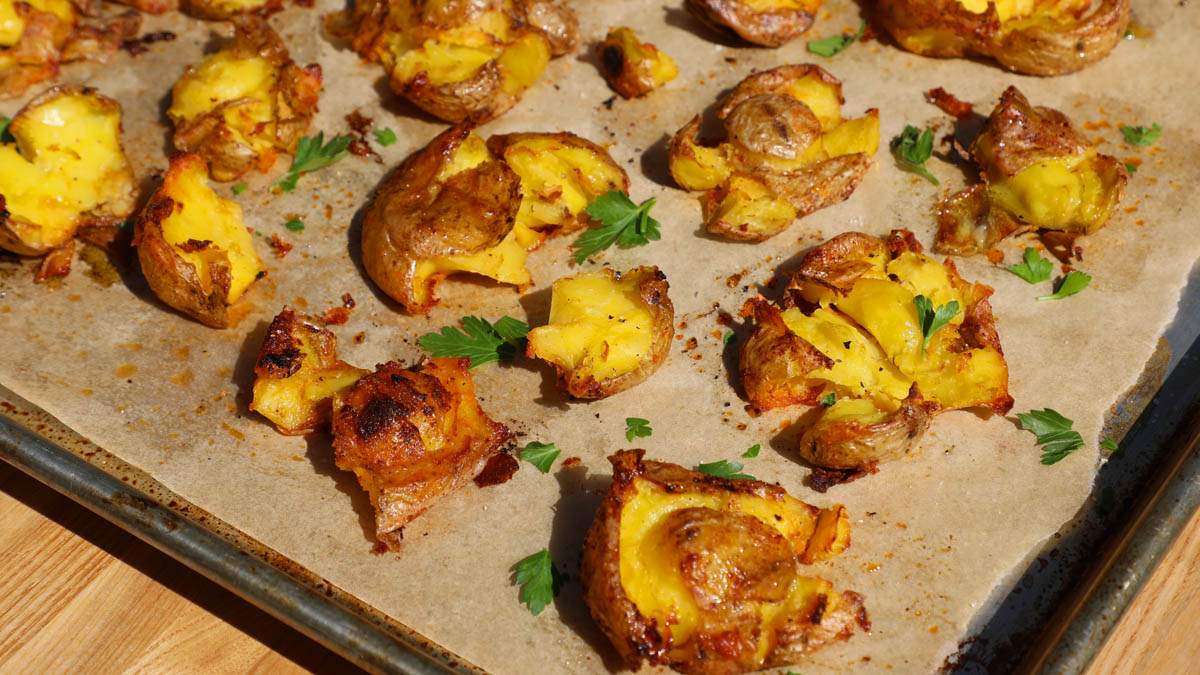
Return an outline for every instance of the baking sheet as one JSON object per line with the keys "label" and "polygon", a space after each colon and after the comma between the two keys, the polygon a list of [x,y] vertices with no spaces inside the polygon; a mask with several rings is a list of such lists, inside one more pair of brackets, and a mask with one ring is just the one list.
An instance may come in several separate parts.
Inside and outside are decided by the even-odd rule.
{"label": "baking sheet", "polygon": [[[30,266],[9,263],[0,283],[0,327],[10,336],[0,368],[0,382],[208,511],[480,667],[496,672],[592,672],[617,665],[571,582],[548,611],[534,618],[517,601],[509,570],[515,561],[546,546],[574,580],[582,537],[609,474],[604,456],[625,446],[624,417],[649,418],[656,434],[640,441],[650,456],[686,464],[734,458],[758,442],[765,450],[745,470],[818,505],[845,502],[855,523],[853,547],[815,572],[866,596],[874,630],[816,655],[805,671],[935,669],[981,621],[1032,553],[1083,505],[1093,480],[1104,413],[1135,381],[1170,317],[1200,244],[1187,217],[1198,201],[1182,182],[1196,174],[1197,123],[1187,115],[1188,75],[1157,64],[1186,63],[1196,15],[1165,1],[1138,7],[1138,20],[1156,31],[1154,38],[1124,43],[1099,67],[1052,81],[1009,74],[987,64],[921,59],[879,42],[859,43],[830,61],[806,54],[802,40],[777,50],[733,48],[677,8],[641,2],[577,3],[586,43],[601,38],[608,25],[632,25],[679,61],[681,78],[643,100],[613,102],[587,51],[555,61],[521,103],[481,133],[564,129],[604,143],[630,173],[635,201],[656,195],[664,240],[642,248],[609,252],[600,261],[621,268],[657,263],[669,279],[683,339],[658,374],[633,390],[593,404],[568,401],[554,389],[549,369],[525,360],[477,369],[476,383],[489,413],[533,439],[556,443],[581,464],[545,476],[525,466],[507,485],[455,493],[408,527],[401,554],[372,555],[372,511],[352,476],[334,468],[327,437],[284,438],[248,410],[253,359],[269,319],[285,303],[317,311],[336,305],[347,291],[359,302],[351,321],[339,329],[343,359],[362,365],[421,357],[414,338],[467,314],[545,321],[550,281],[572,271],[565,241],[554,241],[529,258],[536,285],[525,295],[485,282],[448,280],[439,289],[444,302],[427,317],[405,317],[365,279],[358,262],[357,239],[362,205],[384,172],[444,127],[386,92],[379,70],[316,35],[319,13],[336,8],[329,1],[312,10],[291,7],[273,19],[298,62],[320,61],[328,83],[312,130],[346,133],[344,115],[356,108],[398,133],[399,143],[381,150],[384,164],[353,158],[302,179],[296,193],[272,196],[265,190],[282,166],[239,196],[249,226],[297,246],[283,261],[260,249],[271,273],[249,295],[254,310],[226,332],[207,329],[162,307],[134,271],[108,289],[77,272],[56,290],[30,283]],[[847,117],[879,107],[884,141],[910,123],[950,125],[948,118],[922,100],[921,91],[941,85],[986,112],[1006,85],[1016,83],[1034,103],[1061,108],[1103,143],[1100,150],[1145,161],[1128,189],[1124,211],[1086,244],[1083,268],[1095,277],[1088,291],[1059,302],[1033,302],[1042,292],[980,258],[958,261],[963,275],[996,287],[993,305],[1010,366],[1017,411],[1051,406],[1074,420],[1090,446],[1051,468],[1042,466],[1032,438],[1009,420],[957,412],[939,417],[915,454],[868,478],[819,496],[802,486],[807,470],[787,450],[793,434],[779,428],[801,412],[789,409],[751,418],[731,384],[713,303],[730,312],[808,247],[852,228],[878,235],[902,225],[930,245],[935,187],[895,168],[885,149],[855,195],[757,246],[720,241],[702,233],[695,197],[673,188],[665,169],[665,137],[756,67],[816,60],[844,81]],[[174,29],[180,38],[134,59],[122,54],[111,68],[66,68],[65,79],[83,78],[124,105],[127,152],[139,173],[165,168],[170,132],[161,119],[168,90],[184,66],[212,46],[216,25],[177,19],[149,19],[145,30]],[[830,3],[810,35],[815,38],[858,27],[859,7]],[[1150,150],[1121,147],[1116,123],[1164,126],[1164,138]],[[962,186],[962,171],[945,162],[930,166],[949,190]],[[308,224],[300,235],[282,227],[294,215]],[[697,337],[699,349],[683,353],[687,337]],[[1024,241],[1007,248],[1010,264]]]}

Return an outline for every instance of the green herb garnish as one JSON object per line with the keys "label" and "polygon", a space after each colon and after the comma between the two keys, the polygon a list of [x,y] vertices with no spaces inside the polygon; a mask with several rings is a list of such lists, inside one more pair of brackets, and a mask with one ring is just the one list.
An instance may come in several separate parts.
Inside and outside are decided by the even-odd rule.
{"label": "green herb garnish", "polygon": [[352,135],[336,136],[325,144],[323,132],[319,132],[315,137],[304,136],[299,139],[294,157],[289,171],[272,183],[271,188],[279,187],[283,192],[290,192],[294,190],[300,175],[328,167],[344,158],[347,154],[347,148],[353,140]]}
{"label": "green herb garnish", "polygon": [[1031,284],[1041,282],[1049,279],[1053,270],[1053,264],[1050,260],[1045,258],[1034,248],[1026,248],[1023,255],[1024,263],[1004,268]]}
{"label": "green herb garnish", "polygon": [[1138,167],[1131,163],[1126,163],[1124,165],[1128,172],[1132,173],[1136,173],[1138,171]]}
{"label": "green herb garnish", "polygon": [[652,429],[649,425],[649,421],[642,418],[631,417],[625,419],[626,425],[626,435],[627,441],[632,441],[634,437],[644,438],[652,435]]}
{"label": "green herb garnish", "polygon": [[611,190],[590,203],[585,210],[589,217],[600,222],[604,226],[586,231],[570,245],[575,248],[574,259],[576,264],[582,264],[587,258],[616,244],[622,247],[640,246],[660,239],[659,222],[649,216],[649,212],[656,202],[655,198],[648,199],[639,205],[634,204],[624,192]]}
{"label": "green herb garnish", "polygon": [[1120,452],[1120,449],[1117,443],[1110,437],[1106,437],[1100,444],[1101,447],[1109,450],[1112,455],[1114,455]]}
{"label": "green herb garnish", "polygon": [[1047,465],[1055,464],[1076,450],[1084,446],[1084,442],[1080,434],[1072,429],[1073,422],[1054,410],[1048,408],[1041,410],[1032,410],[1028,413],[1017,414],[1022,429],[1033,432],[1037,438],[1037,443],[1043,446],[1042,464]]}
{"label": "green herb garnish", "polygon": [[758,456],[761,448],[761,444],[755,444],[746,450],[741,456],[744,458],[754,458]]}
{"label": "green herb garnish", "polygon": [[1145,146],[1152,145],[1160,139],[1162,134],[1162,129],[1159,124],[1155,123],[1151,127],[1119,125],[1119,128],[1123,135],[1126,143],[1135,146]]}
{"label": "green herb garnish", "polygon": [[1064,277],[1053,294],[1038,297],[1037,300],[1052,300],[1061,299],[1078,293],[1087,287],[1091,281],[1091,276],[1081,271],[1072,270]]}
{"label": "green herb garnish", "polygon": [[716,462],[706,463],[702,463],[696,466],[696,471],[719,478],[741,480],[756,480],[753,476],[740,472],[745,467],[742,463],[734,461],[730,462],[726,460],[720,460]]}
{"label": "green herb garnish", "polygon": [[9,131],[9,126],[13,120],[4,116],[0,116],[0,143],[14,143],[15,139]]}
{"label": "green herb garnish", "polygon": [[519,598],[535,616],[541,613],[553,600],[560,590],[562,583],[562,576],[554,565],[547,549],[544,549],[523,559],[514,566],[514,583],[521,586]]}
{"label": "green herb garnish", "polygon": [[493,361],[514,359],[520,342],[530,330],[527,324],[506,315],[493,324],[480,317],[465,316],[461,320],[464,331],[450,326],[442,327],[440,333],[428,333],[418,338],[418,343],[435,357],[468,357],[471,361],[471,368]]}
{"label": "green herb garnish", "polygon": [[248,183],[242,182],[232,186],[231,191],[235,196],[239,195],[245,191],[248,187]]}
{"label": "green herb garnish", "polygon": [[923,132],[913,125],[907,125],[901,135],[892,139],[890,147],[893,153],[901,167],[919,174],[926,178],[934,184],[940,186],[940,182],[924,166],[932,155],[933,143],[933,132],[931,128],[926,128]]}
{"label": "green herb garnish", "polygon": [[305,225],[302,220],[293,218],[285,223],[285,228],[293,232],[303,232],[305,228]]}
{"label": "green herb garnish", "polygon": [[723,345],[728,345],[735,340],[735,333],[732,331],[726,331],[723,337]]}
{"label": "green herb garnish", "polygon": [[374,130],[373,133],[377,144],[383,147],[389,146],[393,144],[397,141],[397,137],[394,131],[390,128],[386,128],[381,130]]}
{"label": "green herb garnish", "polygon": [[856,41],[864,34],[867,25],[864,20],[857,31],[854,35],[841,34],[818,40],[807,42],[807,50],[812,53],[828,58],[832,57],[845,49]]}
{"label": "green herb garnish", "polygon": [[918,322],[922,331],[921,354],[924,359],[928,341],[938,331],[950,322],[959,312],[959,304],[954,299],[935,310],[931,301],[921,294],[914,298],[914,304],[917,310]]}
{"label": "green herb garnish", "polygon": [[836,397],[835,393],[831,392],[825,395],[819,400],[819,404],[825,407],[829,407],[833,405],[836,401]]}
{"label": "green herb garnish", "polygon": [[554,462],[562,451],[552,443],[546,444],[535,441],[526,445],[519,455],[520,459],[533,465],[543,473],[548,473]]}

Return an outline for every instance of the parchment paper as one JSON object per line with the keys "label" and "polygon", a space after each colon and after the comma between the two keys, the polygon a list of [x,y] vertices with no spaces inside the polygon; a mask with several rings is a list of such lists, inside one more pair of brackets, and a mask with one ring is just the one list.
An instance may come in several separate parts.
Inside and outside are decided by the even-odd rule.
{"label": "parchment paper", "polygon": [[[303,177],[294,194],[270,195],[266,188],[285,162],[240,195],[248,225],[267,235],[278,233],[296,248],[280,261],[258,240],[270,274],[247,296],[254,309],[233,329],[214,331],[169,310],[155,299],[135,270],[105,289],[77,269],[58,289],[32,284],[31,263],[6,262],[0,283],[1,383],[219,517],[472,662],[496,673],[596,672],[619,665],[582,604],[577,578],[581,540],[610,473],[605,456],[625,446],[624,417],[648,417],[655,434],[638,442],[652,457],[685,464],[736,458],[755,442],[764,450],[745,470],[817,505],[845,502],[854,522],[852,547],[813,572],[865,595],[874,630],[816,654],[803,671],[918,672],[937,668],[988,612],[1029,558],[1084,503],[1100,460],[1097,450],[1104,413],[1137,377],[1174,310],[1186,275],[1200,253],[1196,224],[1197,95],[1193,87],[1200,14],[1168,0],[1138,3],[1137,20],[1157,32],[1152,39],[1124,42],[1102,63],[1076,75],[1044,79],[1009,74],[989,63],[919,58],[878,40],[854,45],[832,60],[806,54],[804,38],[777,50],[742,48],[697,24],[676,2],[577,2],[586,45],[580,54],[557,59],[517,106],[480,133],[568,130],[605,144],[630,174],[634,200],[657,196],[663,239],[647,247],[607,252],[600,261],[621,269],[656,263],[668,278],[683,336],[660,371],[635,389],[596,403],[572,402],[555,390],[549,368],[525,359],[478,368],[475,378],[487,412],[533,439],[555,443],[582,464],[543,475],[526,465],[504,486],[460,490],[407,527],[401,554],[372,555],[372,510],[352,476],[334,468],[328,436],[283,437],[248,409],[253,360],[268,321],[285,303],[320,313],[350,292],[359,305],[339,333],[343,359],[366,367],[388,359],[419,360],[415,337],[469,314],[545,322],[551,281],[572,271],[565,239],[554,240],[529,258],[536,286],[524,295],[487,281],[449,280],[437,290],[443,301],[428,317],[407,317],[377,292],[361,270],[357,242],[362,208],[382,174],[445,127],[389,93],[378,69],[319,36],[319,16],[340,3],[324,0],[314,10],[290,7],[273,19],[298,62],[320,61],[326,84],[313,132],[347,133],[343,116],[356,108],[397,133],[400,142],[381,150],[383,163],[351,157],[330,169]],[[808,469],[789,452],[794,433],[780,427],[804,410],[786,409],[751,418],[732,383],[713,304],[734,314],[745,299],[814,244],[847,229],[879,234],[908,227],[929,247],[938,188],[895,167],[885,143],[908,123],[950,129],[950,118],[923,100],[922,91],[941,85],[987,114],[1006,84],[1016,83],[1035,104],[1057,107],[1088,127],[1104,152],[1143,160],[1118,213],[1105,229],[1085,240],[1082,268],[1095,276],[1090,289],[1063,301],[1035,302],[1050,285],[1031,286],[980,257],[957,261],[964,276],[996,287],[993,305],[1008,360],[1016,412],[1051,406],[1071,418],[1089,445],[1055,466],[1042,466],[1033,436],[1008,419],[957,412],[939,416],[915,453],[870,477],[819,495],[803,486]],[[813,214],[769,242],[750,245],[714,239],[703,233],[696,196],[673,187],[666,171],[666,137],[754,69],[813,60],[843,80],[847,117],[879,107],[884,143],[868,176],[849,201]],[[180,36],[135,59],[122,52],[106,67],[68,67],[62,81],[83,80],[124,104],[126,149],[140,176],[166,167],[170,130],[163,116],[172,82],[228,28],[176,17],[147,20],[146,31],[170,28]],[[593,63],[589,47],[615,24],[631,25],[678,61],[681,77],[644,99],[614,101]],[[517,560],[546,546],[572,578],[552,608],[535,618],[519,603],[509,570]],[[860,7],[838,0],[827,5],[807,39],[858,28]],[[1151,149],[1122,146],[1116,124],[1163,125],[1163,139]],[[937,159],[929,167],[951,191],[965,184],[963,170]],[[1006,264],[1017,262],[1025,240],[1006,245]],[[297,235],[282,226],[297,215],[308,227]],[[690,336],[700,347],[683,352]],[[22,101],[2,107],[10,116]]]}

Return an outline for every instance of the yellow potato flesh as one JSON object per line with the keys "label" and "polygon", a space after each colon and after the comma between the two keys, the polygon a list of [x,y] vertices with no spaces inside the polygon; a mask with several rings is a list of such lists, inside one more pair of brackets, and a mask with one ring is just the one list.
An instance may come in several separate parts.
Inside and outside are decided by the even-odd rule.
{"label": "yellow potato flesh", "polygon": [[511,96],[515,97],[533,84],[544,70],[550,59],[550,48],[545,39],[536,33],[527,33],[506,47],[500,54],[498,60],[504,76],[504,90]]}
{"label": "yellow potato flesh", "polygon": [[[667,493],[659,485],[636,477],[632,483],[636,494],[622,503],[619,531],[619,564],[622,589],[641,614],[670,629],[673,645],[685,644],[696,629],[700,611],[664,538],[667,534],[666,520],[670,514],[681,509],[701,507],[750,515],[777,531],[790,542],[797,556],[803,553],[816,528],[817,520],[813,509],[789,495],[777,500],[733,493],[709,494],[690,492]],[[810,593],[819,588],[832,598],[835,594],[825,581],[797,576],[793,581],[786,599],[777,603],[763,603],[760,610],[767,625],[785,618],[812,597]],[[760,657],[764,658],[771,647],[760,642]],[[838,534],[848,539],[849,529],[838,527]],[[764,630],[764,639],[775,631]]]}
{"label": "yellow potato flesh", "polygon": [[[212,288],[208,264],[211,259],[224,259],[229,265],[231,281],[226,303],[233,304],[263,270],[263,264],[254,249],[252,236],[243,223],[241,206],[234,202],[221,198],[206,182],[207,175],[198,163],[195,169],[181,172],[162,190],[174,203],[174,210],[161,224],[163,237],[183,260],[193,265],[205,292]],[[182,247],[190,240],[211,242],[205,249],[189,252]]]}
{"label": "yellow potato flesh", "polygon": [[784,310],[782,317],[789,329],[810,343],[835,362],[832,367],[811,372],[806,377],[825,381],[842,389],[838,393],[859,397],[871,395],[875,392],[881,392],[898,401],[906,396],[912,380],[899,371],[875,341],[866,335],[843,316],[830,309],[822,307],[807,316],[797,309]]}
{"label": "yellow potato flesh", "polygon": [[339,368],[320,368],[318,355],[313,344],[301,334],[299,338],[300,350],[304,358],[298,371],[287,378],[257,378],[253,386],[253,409],[283,429],[298,430],[306,428],[310,423],[317,407],[352,385],[365,375],[367,371],[351,367]]}
{"label": "yellow potato flesh", "polygon": [[[14,0],[0,0],[0,47],[11,47],[17,44],[25,29],[26,21],[17,13]],[[67,23],[73,25],[76,21],[77,16],[73,5],[67,0],[22,0],[35,10],[52,13]]]}
{"label": "yellow potato flesh", "polygon": [[238,105],[226,108],[221,114],[238,141],[259,152],[268,151],[272,146],[275,134],[274,98],[273,93],[279,74],[278,70],[267,60],[257,56],[238,58],[228,51],[220,51],[203,60],[176,83],[168,116],[177,121],[189,120],[205,114],[228,102],[239,101]]}
{"label": "yellow potato flesh", "polygon": [[877,114],[871,114],[860,118],[842,121],[823,133],[818,142],[813,144],[806,153],[818,153],[812,160],[822,160],[844,155],[860,153],[874,155],[879,145],[879,119]]}
{"label": "yellow potato flesh", "polygon": [[524,226],[534,229],[560,225],[581,213],[591,201],[611,190],[622,188],[624,180],[619,170],[590,149],[566,144],[551,135],[525,138],[505,148],[505,162],[521,178],[522,199],[517,219]]}
{"label": "yellow potato flesh", "polygon": [[1089,0],[958,0],[959,4],[968,11],[975,14],[981,14],[986,11],[989,4],[995,5],[998,18],[1002,23],[1029,17],[1036,15],[1049,18],[1057,18],[1075,14],[1089,6]]}
{"label": "yellow potato flesh", "polygon": [[770,236],[786,228],[796,218],[796,209],[787,201],[779,197],[764,184],[758,180],[741,174],[735,174],[729,179],[727,192],[715,211],[707,220],[711,223],[725,223],[743,233],[758,236]]}
{"label": "yellow potato flesh", "polygon": [[212,4],[215,9],[229,13],[235,13],[251,11],[258,9],[267,5],[268,0],[215,0]]}
{"label": "yellow potato flesh", "polygon": [[988,182],[988,189],[993,202],[1024,223],[1047,229],[1094,231],[1108,220],[1116,202],[1111,197],[1115,190],[1111,181],[1105,181],[1098,171],[1095,152],[1089,152],[1079,155],[1037,162],[1013,176]]}
{"label": "yellow potato flesh", "polygon": [[710,148],[694,143],[691,139],[687,139],[684,144],[688,151],[684,153],[672,153],[670,159],[670,171],[681,186],[688,190],[708,190],[721,185],[729,176],[732,170],[726,157],[724,147]]}
{"label": "yellow potato flesh", "polygon": [[35,108],[24,111],[10,124],[9,131],[17,141],[0,146],[0,193],[4,198],[10,221],[26,240],[34,245],[57,246],[70,239],[85,213],[102,208],[124,216],[132,210],[133,178],[120,145],[120,113],[118,108],[101,107],[96,99],[84,94],[69,94],[52,99]]}
{"label": "yellow potato flesh", "polygon": [[824,81],[814,74],[810,74],[789,83],[781,92],[787,94],[806,104],[812,111],[820,123],[823,132],[827,132],[839,124],[842,120],[840,112],[841,100],[839,90],[837,86]]}
{"label": "yellow potato flesh", "polygon": [[530,347],[534,355],[572,372],[575,379],[583,379],[590,375],[598,382],[634,371],[651,350],[653,322],[649,309],[640,296],[638,277],[632,275],[616,282],[606,272],[592,272],[558,280],[553,283],[549,324],[533,329],[528,335]]}
{"label": "yellow potato flesh", "polygon": [[654,88],[678,77],[679,71],[673,59],[665,53],[657,49],[651,49],[638,39],[633,30],[627,27],[622,26],[610,31],[609,37],[617,39],[628,60],[637,64],[648,66],[648,73],[654,82]]}

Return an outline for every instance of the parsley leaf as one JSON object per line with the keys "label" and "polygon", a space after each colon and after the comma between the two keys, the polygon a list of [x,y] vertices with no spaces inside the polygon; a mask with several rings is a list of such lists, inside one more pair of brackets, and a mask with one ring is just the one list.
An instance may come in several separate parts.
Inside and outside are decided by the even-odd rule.
{"label": "parsley leaf", "polygon": [[1110,437],[1106,437],[1100,444],[1101,447],[1110,451],[1111,455],[1115,455],[1120,452],[1120,448],[1116,442]]}
{"label": "parsley leaf", "polygon": [[231,191],[235,196],[239,195],[247,189],[249,183],[243,182],[231,186]]}
{"label": "parsley leaf", "polygon": [[0,116],[0,143],[14,143],[15,139],[9,131],[9,126],[13,119],[4,116]]}
{"label": "parsley leaf", "polygon": [[534,441],[526,445],[519,455],[520,459],[533,465],[543,473],[548,473],[554,462],[562,451],[553,443],[546,444]]}
{"label": "parsley leaf", "polygon": [[1006,269],[1031,284],[1048,280],[1053,270],[1053,264],[1050,260],[1045,258],[1034,248],[1026,248],[1023,255],[1024,263],[1017,265],[1007,266]]}
{"label": "parsley leaf", "polygon": [[390,128],[386,128],[381,130],[375,130],[372,132],[376,141],[380,146],[385,147],[392,145],[397,141],[397,137],[394,131]]}
{"label": "parsley leaf", "polygon": [[301,174],[325,168],[343,159],[347,154],[347,148],[353,140],[352,135],[336,136],[325,144],[323,132],[319,132],[315,137],[304,136],[299,139],[295,155],[289,171],[272,183],[271,188],[279,187],[282,191],[289,192],[294,190]]}
{"label": "parsley leaf", "polygon": [[641,418],[631,417],[625,419],[626,425],[626,435],[627,441],[632,441],[634,437],[644,438],[652,435],[652,429],[649,425],[649,421]]}
{"label": "parsley leaf", "polygon": [[1160,139],[1162,134],[1162,129],[1159,124],[1155,123],[1151,127],[1119,125],[1119,128],[1123,135],[1126,143],[1135,146],[1145,146],[1152,145]]}
{"label": "parsley leaf", "polygon": [[914,298],[919,323],[923,337],[921,344],[922,359],[924,357],[928,341],[934,334],[950,322],[959,312],[959,304],[954,299],[935,310],[931,301],[921,294]]}
{"label": "parsley leaf", "polygon": [[723,345],[728,345],[736,339],[736,336],[734,332],[730,330],[725,333],[723,337]]}
{"label": "parsley leaf", "polygon": [[745,467],[742,463],[734,461],[730,462],[726,460],[720,460],[716,462],[706,463],[702,463],[696,466],[696,471],[720,478],[739,480],[756,480],[753,476],[740,472]]}
{"label": "parsley leaf", "polygon": [[519,597],[521,602],[527,606],[534,616],[540,614],[559,592],[563,579],[561,574],[554,565],[547,549],[542,550],[523,559],[514,565],[514,583],[521,586]]}
{"label": "parsley leaf", "polygon": [[1129,173],[1137,173],[1138,169],[1137,165],[1130,163],[1125,163],[1125,167]]}
{"label": "parsley leaf", "polygon": [[754,458],[758,456],[761,448],[761,444],[755,444],[746,450],[741,456],[744,458]]}
{"label": "parsley leaf", "polygon": [[831,392],[825,395],[819,400],[819,404],[825,407],[829,407],[833,405],[836,401],[836,397],[835,393]]}
{"label": "parsley leaf", "polygon": [[285,228],[293,232],[303,232],[305,228],[304,222],[299,219],[293,218],[285,223]]}
{"label": "parsley leaf", "polygon": [[659,222],[649,216],[649,212],[656,202],[656,198],[651,198],[638,205],[634,204],[624,192],[611,190],[590,203],[585,210],[591,218],[602,223],[603,227],[592,229],[584,233],[570,245],[575,248],[574,259],[576,264],[581,264],[589,257],[610,247],[615,243],[624,248],[643,245],[660,239]]}
{"label": "parsley leaf", "polygon": [[1061,299],[1078,293],[1088,286],[1092,277],[1084,272],[1072,270],[1064,277],[1053,294],[1038,297],[1037,300],[1052,300]]}
{"label": "parsley leaf", "polygon": [[818,40],[807,42],[807,50],[812,53],[828,58],[832,57],[845,49],[856,41],[864,34],[867,25],[864,20],[856,33],[852,35],[841,34]]}
{"label": "parsley leaf", "polygon": [[1042,410],[1032,410],[1028,413],[1017,414],[1022,429],[1033,432],[1037,437],[1037,443],[1043,446],[1042,464],[1047,465],[1055,464],[1076,450],[1084,446],[1084,442],[1080,434],[1072,429],[1073,422],[1052,409],[1047,408]]}
{"label": "parsley leaf", "polygon": [[529,325],[505,315],[493,325],[481,317],[465,316],[461,321],[464,331],[450,326],[443,327],[439,333],[428,333],[418,338],[418,343],[435,357],[470,357],[472,369],[486,362],[513,359],[517,352],[518,343],[529,331]]}
{"label": "parsley leaf", "polygon": [[902,134],[892,139],[890,146],[893,153],[901,167],[914,172],[926,178],[934,184],[940,187],[940,182],[924,166],[932,155],[933,143],[933,130],[927,127],[923,132],[913,125],[906,125]]}

